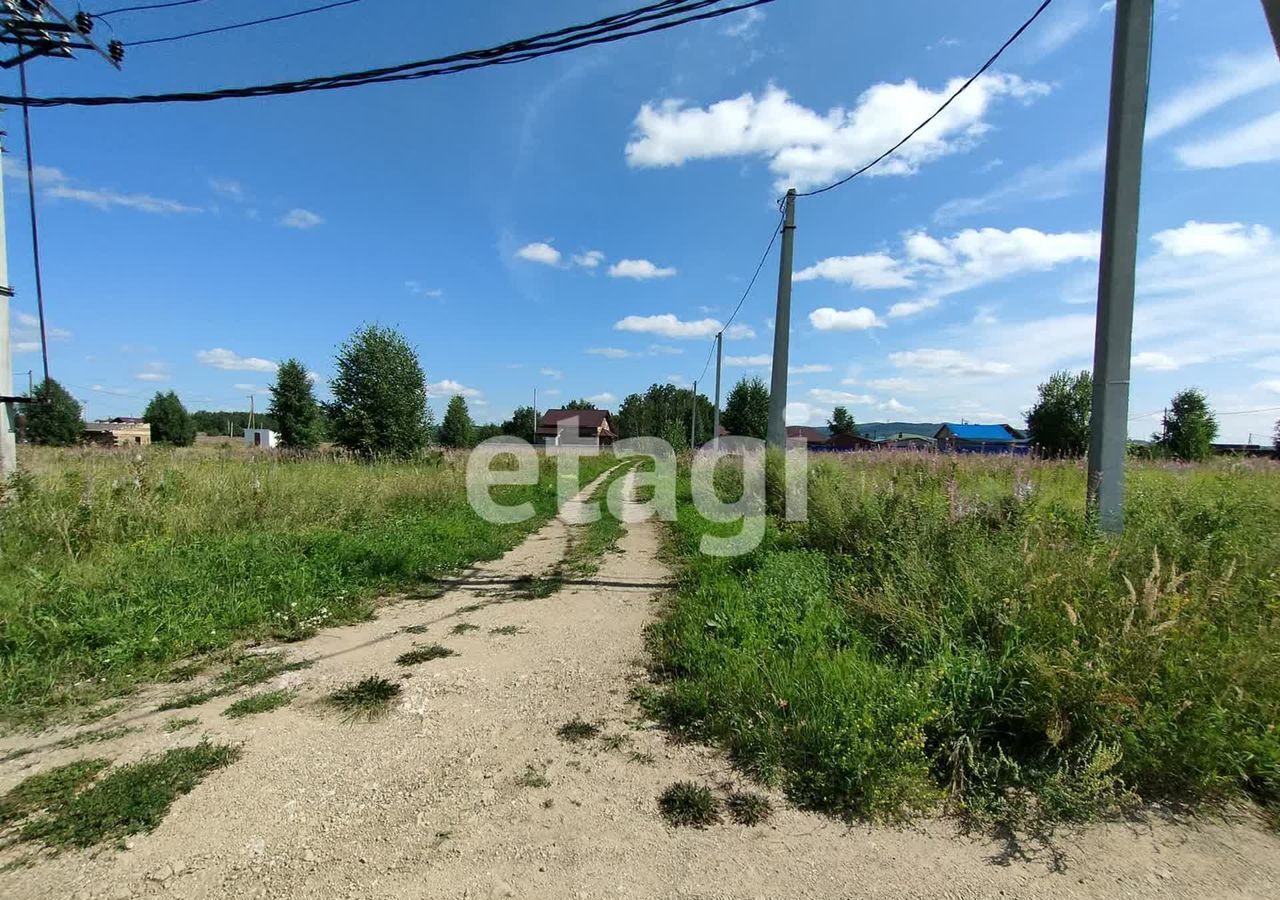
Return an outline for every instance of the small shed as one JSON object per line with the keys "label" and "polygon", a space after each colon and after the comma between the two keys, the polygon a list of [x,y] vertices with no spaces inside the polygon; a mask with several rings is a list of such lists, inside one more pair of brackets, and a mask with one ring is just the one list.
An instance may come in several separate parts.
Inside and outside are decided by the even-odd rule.
{"label": "small shed", "polygon": [[260,428],[246,428],[244,432],[245,447],[269,449],[277,447],[277,435],[273,430]]}

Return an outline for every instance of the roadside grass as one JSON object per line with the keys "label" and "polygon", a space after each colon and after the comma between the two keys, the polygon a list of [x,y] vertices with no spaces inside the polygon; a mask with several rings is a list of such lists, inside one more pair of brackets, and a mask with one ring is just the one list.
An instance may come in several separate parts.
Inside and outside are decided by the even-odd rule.
{"label": "roadside grass", "polygon": [[[1110,815],[1149,801],[1216,802],[1247,796],[1275,809],[1280,799],[1280,468],[1266,461],[1221,461],[1202,466],[1130,463],[1125,533],[1117,538],[1100,533],[1083,508],[1084,472],[1076,463],[864,453],[811,464],[808,522],[783,524],[770,517],[762,546],[745,556],[724,559],[699,553],[701,535],[735,533],[740,525],[707,523],[691,506],[686,472],[679,486],[680,519],[670,532],[668,552],[679,568],[680,587],[649,636],[655,688],[636,692],[643,705],[678,734],[723,745],[748,775],[781,787],[797,805],[848,817],[898,818],[947,808],[976,823],[1025,829]],[[740,480],[726,463],[717,478],[728,500]],[[768,509],[782,505],[770,490]]]}
{"label": "roadside grass", "polygon": [[[114,740],[143,730],[139,727],[121,725],[96,731],[88,731],[66,737],[55,742],[46,749],[50,750],[69,749],[92,744]],[[24,757],[33,753],[38,752],[37,748],[29,747],[12,751],[0,757],[0,763]]]}
{"label": "roadside grass", "polygon": [[560,725],[556,732],[561,739],[570,743],[579,743],[593,738],[600,734],[602,728],[597,724],[584,721],[578,716]]}
{"label": "roadside grass", "polygon": [[11,803],[8,822],[17,828],[17,840],[38,842],[56,850],[73,847],[86,848],[154,829],[163,819],[175,799],[191,791],[206,775],[235,761],[241,753],[237,747],[204,743],[176,749],[113,769],[93,780],[108,764],[106,760],[88,760],[55,769],[27,779],[10,791],[0,803]]}
{"label": "roadside grass", "polygon": [[438,659],[445,658],[457,655],[456,651],[437,643],[428,645],[417,646],[397,657],[396,662],[402,666],[412,666]]}
{"label": "roadside grass", "polygon": [[660,796],[658,802],[660,813],[669,824],[675,827],[689,827],[702,828],[721,822],[718,800],[709,787],[686,781],[679,781],[670,785]]}
{"label": "roadside grass", "polygon": [[205,687],[176,695],[157,706],[157,711],[169,711],[201,705],[213,699],[231,694],[243,688],[263,683],[285,673],[302,670],[314,666],[314,660],[308,659],[289,661],[283,652],[260,654],[243,654],[237,657],[228,668],[221,672]]}
{"label": "roadside grass", "polygon": [[351,722],[364,721],[372,721],[386,714],[394,701],[402,693],[402,686],[380,676],[369,676],[359,681],[349,683],[331,693],[326,699],[329,704],[343,713],[346,720]]}
{"label": "roadside grass", "polygon": [[164,721],[163,730],[167,733],[175,733],[193,726],[199,724],[199,719],[194,717],[186,718],[174,717]]}
{"label": "roadside grass", "polygon": [[[554,461],[543,459],[538,485],[500,485],[492,493],[501,503],[532,502],[535,518],[515,525],[492,525],[472,512],[465,497],[465,455],[434,453],[413,461],[362,463],[330,456],[305,459],[160,448],[116,452],[97,448],[62,450],[23,447],[21,472],[5,486],[0,511],[0,620],[6,623],[0,643],[0,722],[34,726],[73,715],[79,707],[131,692],[140,681],[194,679],[199,669],[174,662],[229,647],[244,639],[297,639],[322,626],[365,620],[379,594],[425,586],[448,571],[500,555],[554,513],[558,497]],[[581,460],[583,479],[614,463],[610,454]]]}
{"label": "roadside grass", "polygon": [[246,716],[271,711],[289,705],[294,699],[294,692],[286,689],[280,689],[260,693],[239,699],[231,704],[224,710],[223,715],[229,718],[241,718]]}

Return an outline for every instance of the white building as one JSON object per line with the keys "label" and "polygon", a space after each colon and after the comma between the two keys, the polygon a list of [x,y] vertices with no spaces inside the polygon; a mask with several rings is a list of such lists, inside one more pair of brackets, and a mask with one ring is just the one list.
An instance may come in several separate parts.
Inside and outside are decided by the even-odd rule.
{"label": "white building", "polygon": [[272,449],[276,447],[277,441],[277,436],[275,432],[269,429],[254,428],[250,429],[246,428],[244,432],[244,440],[247,447]]}

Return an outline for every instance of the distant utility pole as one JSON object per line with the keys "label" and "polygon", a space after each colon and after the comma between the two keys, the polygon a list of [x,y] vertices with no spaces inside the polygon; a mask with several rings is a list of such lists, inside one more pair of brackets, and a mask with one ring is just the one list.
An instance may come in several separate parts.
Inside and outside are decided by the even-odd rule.
{"label": "distant utility pole", "polygon": [[1104,194],[1088,464],[1087,503],[1096,510],[1102,529],[1115,533],[1123,531],[1124,469],[1127,448],[1130,368],[1141,175],[1154,0],[1118,0],[1116,14]]}
{"label": "distant utility pole", "polygon": [[1280,0],[1262,0],[1263,9],[1266,17],[1277,52],[1280,57]]}
{"label": "distant utility pole", "polygon": [[775,320],[767,440],[769,446],[785,450],[786,442],[785,410],[787,403],[787,381],[789,357],[789,332],[795,222],[795,210],[796,190],[792,188],[787,191],[784,203],[784,215]]}
{"label": "distant utility pole", "polygon": [[[124,54],[123,44],[113,39],[104,50],[88,37],[94,26],[92,16],[81,11],[69,18],[46,0],[0,0],[0,47],[7,45],[15,49],[15,55],[0,59],[0,68],[19,66],[23,97],[26,93],[25,62],[38,57],[72,58],[74,49],[94,50],[118,69]],[[13,395],[13,375],[9,325],[10,300],[15,294],[8,277],[7,247],[4,217],[3,186],[0,182],[0,481],[16,471],[16,449],[14,435],[16,404],[30,400],[31,387],[26,398]],[[29,110],[23,106],[24,139],[26,143],[28,184],[30,193],[33,248],[38,246],[35,215],[34,169],[30,149]],[[45,380],[49,378],[42,293],[37,290]],[[36,276],[38,285],[39,269],[37,257]]]}
{"label": "distant utility pole", "polygon": [[693,388],[690,436],[690,449],[696,449],[696,438],[695,434],[696,430],[697,414],[697,380],[695,379],[693,383]]}
{"label": "distant utility pole", "polygon": [[248,423],[248,429],[250,430],[254,429],[255,408],[255,403],[254,396],[252,393],[247,396],[250,401],[250,407]]}
{"label": "distant utility pole", "polygon": [[723,331],[716,334],[716,363],[715,386],[715,400],[713,426],[713,436],[712,440],[714,449],[719,451],[720,421],[721,386],[722,345]]}

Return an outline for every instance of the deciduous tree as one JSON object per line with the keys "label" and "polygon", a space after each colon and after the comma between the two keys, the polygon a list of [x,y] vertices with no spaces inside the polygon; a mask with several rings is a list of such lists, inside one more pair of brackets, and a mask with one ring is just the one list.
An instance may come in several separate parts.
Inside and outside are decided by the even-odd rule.
{"label": "deciduous tree", "polygon": [[32,403],[24,404],[23,411],[26,420],[25,433],[33,443],[54,446],[70,446],[79,442],[83,432],[80,404],[56,380],[46,379],[32,390]]}
{"label": "deciduous tree", "polygon": [[361,454],[390,454],[402,457],[410,456],[424,447],[428,439],[431,415],[427,402],[426,379],[415,351],[396,329],[370,325],[356,331],[340,348],[335,363],[336,374],[331,384],[334,400],[329,409],[334,440],[341,446]]}
{"label": "deciduous tree", "polygon": [[740,379],[729,393],[721,420],[730,435],[754,437],[764,440],[767,436],[769,405],[769,391],[762,379],[757,377]]}
{"label": "deciduous tree", "polygon": [[1163,418],[1163,434],[1154,437],[1165,452],[1176,458],[1188,461],[1199,461],[1207,458],[1212,452],[1212,444],[1218,433],[1218,426],[1204,394],[1197,389],[1191,388],[1180,392],[1172,398],[1169,411]]}
{"label": "deciduous tree", "polygon": [[1089,371],[1083,370],[1075,374],[1065,371],[1056,372],[1038,387],[1038,400],[1027,414],[1026,419],[1031,443],[1041,454],[1051,457],[1079,457],[1087,451],[1090,437],[1089,431],[1092,393],[1092,377]]}
{"label": "deciduous tree", "polygon": [[196,432],[195,423],[175,392],[170,391],[163,393],[157,392],[146,408],[143,418],[150,425],[152,441],[177,446],[189,446],[193,444]]}

